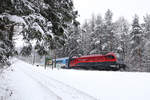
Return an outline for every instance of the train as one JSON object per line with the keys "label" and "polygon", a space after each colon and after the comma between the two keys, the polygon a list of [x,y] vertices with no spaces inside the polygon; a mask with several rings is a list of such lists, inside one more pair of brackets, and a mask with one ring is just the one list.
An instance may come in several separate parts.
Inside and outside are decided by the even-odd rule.
{"label": "train", "polygon": [[56,63],[56,67],[59,68],[68,68],[68,65],[69,57],[65,57],[63,58],[59,58],[55,59],[57,60],[53,59],[53,65],[55,61]]}
{"label": "train", "polygon": [[127,66],[124,63],[120,62],[119,61],[114,53],[107,53],[109,54],[101,55],[102,54],[89,55],[77,57],[68,57],[56,59],[56,65],[59,64],[61,68],[74,69],[89,69],[104,70],[115,70],[113,71],[120,70],[125,70]]}

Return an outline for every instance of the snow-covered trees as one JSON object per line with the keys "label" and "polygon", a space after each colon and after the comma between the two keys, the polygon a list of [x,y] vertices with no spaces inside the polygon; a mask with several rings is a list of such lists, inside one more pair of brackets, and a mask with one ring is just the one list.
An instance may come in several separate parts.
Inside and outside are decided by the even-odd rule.
{"label": "snow-covered trees", "polygon": [[82,29],[81,34],[81,41],[82,47],[81,47],[83,51],[83,55],[85,55],[90,54],[91,50],[93,50],[95,46],[93,46],[91,45],[95,43],[91,40],[92,38],[91,34],[92,36],[92,30],[90,25],[91,25],[88,21],[87,23],[87,19],[82,26],[81,29]]}
{"label": "snow-covered trees", "polygon": [[[149,32],[150,28],[149,26],[150,20],[149,14],[144,17],[144,23],[140,24],[138,16],[136,14],[131,25],[124,17],[120,17],[117,21],[113,22],[112,18],[113,14],[109,9],[105,14],[104,18],[101,17],[101,15],[96,16],[94,15],[93,14],[90,20],[86,20],[81,27],[80,31],[72,30],[70,33],[68,40],[66,41],[65,48],[61,49],[60,51],[65,51],[64,55],[68,54],[75,50],[74,55],[76,54],[80,55],[97,54],[101,54],[109,52],[113,52],[117,54],[118,60],[122,61],[129,67],[128,71],[148,71],[150,70],[149,66],[150,62],[150,54],[149,56],[150,46],[149,48],[150,43],[149,38],[150,40],[150,36]],[[57,53],[60,54],[59,57],[65,57],[60,55],[62,54],[62,53]]]}
{"label": "snow-covered trees", "polygon": [[91,21],[85,23],[83,27],[84,32],[82,32],[82,36],[86,36],[87,38],[83,41],[87,41],[83,44],[86,45],[84,44],[88,43],[88,47],[85,48],[90,48],[88,52],[88,54],[103,53],[112,52],[116,51],[117,44],[117,40],[115,36],[116,34],[114,32],[114,23],[112,22],[112,18],[113,14],[112,14],[111,10],[108,10],[105,14],[104,20],[99,14],[97,17],[93,16],[92,17]]}
{"label": "snow-covered trees", "polygon": [[[15,21],[15,20],[16,19],[20,19],[21,21],[21,18],[19,17],[13,16],[15,15],[11,16],[12,15],[8,14],[4,13],[6,14],[1,14],[0,17],[0,66],[2,67],[9,64],[8,60],[10,56],[14,56],[12,55],[16,54],[16,52],[14,48],[14,43],[13,38],[14,32],[14,28],[16,25],[20,25],[23,24],[20,20],[20,22]],[[14,18],[15,18],[14,20],[13,18]]]}
{"label": "snow-covered trees", "polygon": [[150,62],[149,54],[150,49],[149,45],[150,41],[149,42],[150,36],[149,32],[150,28],[149,26],[150,20],[149,14],[144,17],[144,23],[141,24],[140,25],[138,16],[136,14],[131,25],[124,17],[120,17],[117,21],[113,22],[112,17],[113,14],[112,14],[111,10],[108,10],[105,14],[104,18],[103,19],[100,15],[96,16],[92,15],[91,19],[86,21],[85,22],[82,26],[81,29],[81,42],[82,46],[81,47],[83,51],[83,55],[92,54],[101,54],[109,52],[112,52],[117,53],[117,57],[119,57],[119,60],[123,61],[129,68],[129,71],[149,71],[150,69],[148,66],[149,66]]}
{"label": "snow-covered trees", "polygon": [[14,37],[17,35],[22,35],[23,39],[22,42],[24,42],[22,45],[23,49],[21,51],[21,55],[28,56],[34,52],[36,52],[41,56],[49,54],[49,52],[54,51],[57,57],[62,57],[78,55],[99,54],[110,52],[115,52],[119,53],[122,58],[132,71],[136,71],[147,70],[144,68],[150,66],[150,46],[150,15],[146,15],[144,18],[144,23],[140,24],[139,19],[137,15],[135,16],[131,27],[129,23],[122,17],[114,22],[113,19],[113,15],[112,11],[108,9],[105,14],[104,18],[100,15],[96,16],[93,14],[90,20],[85,21],[85,23],[79,28],[79,22],[76,21],[77,11],[74,11],[73,2],[72,0],[1,0],[0,7],[0,63],[0,67],[10,63],[7,62],[10,56],[12,56],[16,53],[15,48],[15,44]]}
{"label": "snow-covered trees", "polygon": [[101,15],[99,15],[95,18],[94,22],[95,20],[95,25],[93,26],[95,26],[93,31],[91,32],[90,37],[91,41],[90,39],[91,43],[90,41],[91,45],[90,44],[91,48],[90,54],[97,53],[99,53],[97,54],[101,53],[103,48],[102,48],[105,38],[103,37],[104,35],[103,31],[104,33],[103,25],[104,27],[104,25]]}
{"label": "snow-covered trees", "polygon": [[[1,63],[5,64],[5,62],[9,57],[9,56],[13,54],[14,48],[13,38],[15,34],[14,30],[18,30],[16,31],[23,36],[23,41],[24,39],[25,44],[21,52],[23,55],[30,54],[32,50],[32,47],[35,47],[36,51],[41,55],[45,55],[51,49],[55,49],[57,44],[59,46],[64,44],[67,31],[69,25],[73,25],[77,26],[78,22],[75,20],[77,16],[77,11],[74,11],[73,4],[72,0],[1,0],[0,7],[0,37],[2,38],[0,41],[1,41],[0,48],[1,48],[0,52],[1,56],[0,57]],[[35,42],[34,46],[33,42]],[[16,27],[18,26],[19,28]]]}
{"label": "snow-covered trees", "polygon": [[124,17],[120,17],[115,23],[115,28],[114,26],[115,30],[114,33],[116,33],[116,37],[115,35],[117,42],[116,40],[117,44],[116,50],[117,49],[116,51],[119,55],[121,60],[122,59],[126,65],[127,63],[128,65],[129,58],[128,60],[129,52],[129,42],[130,44],[129,39],[130,41],[129,36],[130,35],[129,32],[130,24],[128,22]]}
{"label": "snow-covered trees", "polygon": [[130,36],[131,37],[130,40],[130,63],[133,67],[133,65],[135,66],[131,69],[136,70],[141,70],[138,68],[141,68],[142,59],[142,55],[143,45],[142,46],[143,40],[143,32],[141,27],[139,23],[139,19],[137,15],[136,14],[133,20],[132,28]]}
{"label": "snow-covered trees", "polygon": [[67,37],[65,40],[65,43],[63,47],[59,48],[58,47],[56,51],[57,53],[57,57],[66,57],[77,56],[81,54],[82,54],[81,43],[81,36],[80,32],[81,34],[80,30],[81,31],[79,27],[77,26],[70,26],[68,30],[69,30],[67,34],[66,33]]}
{"label": "snow-covered trees", "polygon": [[142,24],[143,28],[143,32],[144,34],[143,39],[144,37],[143,42],[144,40],[143,50],[144,48],[143,53],[143,58],[142,56],[143,64],[142,65],[145,69],[145,71],[150,71],[150,15],[146,15],[144,18],[144,23]]}

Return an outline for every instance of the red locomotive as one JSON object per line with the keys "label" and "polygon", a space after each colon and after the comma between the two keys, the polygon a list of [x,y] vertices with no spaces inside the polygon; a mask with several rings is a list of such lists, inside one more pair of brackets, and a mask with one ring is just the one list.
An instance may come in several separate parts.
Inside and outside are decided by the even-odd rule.
{"label": "red locomotive", "polygon": [[68,64],[69,64],[69,68],[76,68],[91,69],[106,70],[116,70],[125,69],[126,65],[125,67],[125,64],[118,63],[117,58],[114,53],[109,53],[105,55],[90,55],[78,57],[74,57],[70,58]]}

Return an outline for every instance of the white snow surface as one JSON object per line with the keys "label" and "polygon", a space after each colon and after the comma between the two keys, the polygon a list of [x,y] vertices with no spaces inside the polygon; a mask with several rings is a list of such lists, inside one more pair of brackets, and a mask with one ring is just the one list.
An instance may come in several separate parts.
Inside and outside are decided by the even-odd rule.
{"label": "white snow surface", "polygon": [[9,20],[13,22],[22,24],[26,25],[26,23],[23,18],[15,15],[8,15]]}
{"label": "white snow surface", "polygon": [[[1,98],[7,96],[6,100],[145,100],[150,100],[150,85],[149,87],[150,81],[150,73],[127,72],[123,72],[101,71],[80,70],[60,69],[53,69],[47,68],[46,70],[42,67],[40,67],[34,66],[17,59],[13,59],[13,65],[2,75],[6,76],[4,81],[0,76],[0,84],[0,100],[5,100]],[[9,88],[6,90],[12,90],[7,93],[2,92],[2,87],[4,91],[5,89],[3,88]]]}

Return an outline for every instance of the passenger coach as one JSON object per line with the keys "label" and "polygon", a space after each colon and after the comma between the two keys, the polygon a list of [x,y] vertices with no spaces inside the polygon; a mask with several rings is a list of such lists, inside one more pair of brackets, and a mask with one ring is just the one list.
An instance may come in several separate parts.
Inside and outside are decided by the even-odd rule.
{"label": "passenger coach", "polygon": [[[69,57],[64,57],[66,58],[60,58],[56,59],[56,67],[59,68],[67,68],[68,67],[68,63]],[[55,59],[53,59],[53,62],[55,62]]]}

